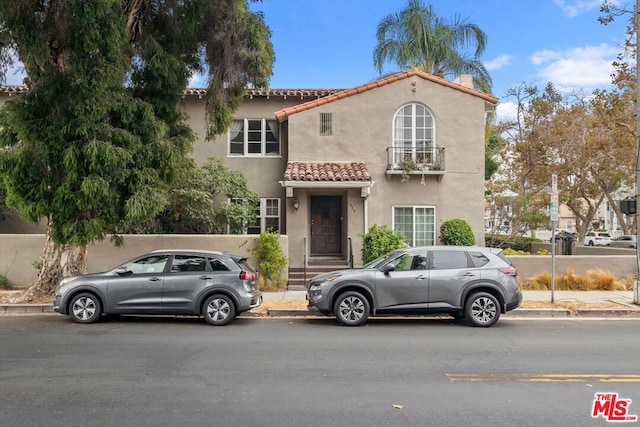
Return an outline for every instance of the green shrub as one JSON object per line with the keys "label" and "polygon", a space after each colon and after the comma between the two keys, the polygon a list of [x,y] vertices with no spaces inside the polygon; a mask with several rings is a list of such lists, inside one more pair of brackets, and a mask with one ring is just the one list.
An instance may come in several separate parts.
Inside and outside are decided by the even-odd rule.
{"label": "green shrub", "polygon": [[279,233],[271,231],[264,231],[259,237],[255,238],[256,246],[251,253],[258,259],[259,266],[263,279],[259,284],[263,284],[263,288],[278,288],[286,283],[281,277],[282,272],[288,262],[288,258],[284,254],[279,243]]}
{"label": "green shrub", "polygon": [[384,226],[379,226],[374,223],[366,234],[362,235],[363,239],[362,260],[364,264],[366,264],[396,249],[406,246],[403,235]]}
{"label": "green shrub", "polygon": [[476,244],[475,238],[471,226],[464,220],[455,218],[444,221],[440,228],[440,240],[444,245],[467,246],[471,246]]}
{"label": "green shrub", "polygon": [[525,251],[512,249],[513,248],[507,248],[503,250],[502,254],[506,256],[515,255],[530,255],[530,253]]}
{"label": "green shrub", "polygon": [[537,243],[542,242],[542,240],[535,238],[520,236],[495,235],[489,234],[485,234],[485,246],[499,248],[510,248],[519,251],[531,252],[531,243]]}
{"label": "green shrub", "polygon": [[0,289],[5,289],[9,288],[9,282],[7,278],[5,276],[1,275],[0,276]]}

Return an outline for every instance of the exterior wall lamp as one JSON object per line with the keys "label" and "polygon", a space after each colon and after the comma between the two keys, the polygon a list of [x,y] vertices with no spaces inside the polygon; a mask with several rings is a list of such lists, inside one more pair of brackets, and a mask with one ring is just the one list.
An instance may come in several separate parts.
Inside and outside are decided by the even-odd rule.
{"label": "exterior wall lamp", "polygon": [[297,198],[296,197],[293,201],[293,208],[297,211],[299,208],[299,202]]}

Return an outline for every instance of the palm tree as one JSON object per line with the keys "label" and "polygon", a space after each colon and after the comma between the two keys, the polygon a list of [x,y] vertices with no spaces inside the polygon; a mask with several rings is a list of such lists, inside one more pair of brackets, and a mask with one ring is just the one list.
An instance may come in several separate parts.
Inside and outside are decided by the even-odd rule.
{"label": "palm tree", "polygon": [[[380,74],[386,61],[395,62],[401,69],[414,68],[442,77],[455,77],[461,74],[469,74],[473,76],[475,86],[486,93],[491,93],[492,82],[489,73],[479,59],[484,52],[487,39],[486,34],[476,25],[470,23],[456,15],[450,23],[433,12],[431,5],[425,6],[422,0],[408,0],[407,6],[399,12],[391,14],[381,20],[377,28],[377,45],[373,51],[374,65]],[[466,54],[466,49],[476,47],[472,57]]]}

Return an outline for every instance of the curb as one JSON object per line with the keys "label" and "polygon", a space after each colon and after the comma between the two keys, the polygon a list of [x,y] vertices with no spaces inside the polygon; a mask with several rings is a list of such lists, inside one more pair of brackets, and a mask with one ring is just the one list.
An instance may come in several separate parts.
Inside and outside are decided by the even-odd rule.
{"label": "curb", "polygon": [[[575,310],[563,309],[522,309],[520,308],[501,315],[505,317],[553,318],[567,318],[571,317],[600,318],[640,318],[640,309],[629,308],[619,309],[579,309]],[[249,311],[241,313],[238,317],[327,317],[327,316],[304,309],[271,309],[266,313],[255,312]],[[52,305],[42,304],[0,304],[0,314],[23,314],[54,313]],[[400,317],[413,317],[436,316],[443,314],[410,316],[396,315]]]}
{"label": "curb", "polygon": [[52,305],[42,304],[0,304],[0,313],[55,313]]}

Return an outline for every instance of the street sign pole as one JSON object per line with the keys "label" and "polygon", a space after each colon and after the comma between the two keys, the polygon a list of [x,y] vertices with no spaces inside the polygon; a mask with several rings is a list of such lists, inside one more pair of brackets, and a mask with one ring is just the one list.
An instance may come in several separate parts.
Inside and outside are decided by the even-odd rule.
{"label": "street sign pole", "polygon": [[557,175],[552,173],[552,185],[550,203],[550,214],[552,226],[552,235],[551,239],[552,243],[551,257],[552,261],[551,272],[551,303],[554,303],[555,281],[555,267],[556,243],[555,234],[557,226],[558,218],[558,199],[559,201],[557,186]]}

